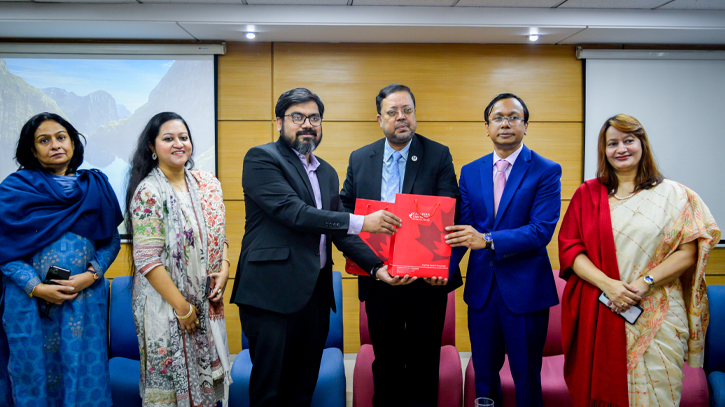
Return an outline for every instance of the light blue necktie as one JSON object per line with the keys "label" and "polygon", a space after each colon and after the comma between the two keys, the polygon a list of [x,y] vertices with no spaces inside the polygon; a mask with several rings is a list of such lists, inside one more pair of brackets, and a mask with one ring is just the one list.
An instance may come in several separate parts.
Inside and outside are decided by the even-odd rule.
{"label": "light blue necktie", "polygon": [[400,175],[399,171],[398,162],[402,157],[401,152],[395,151],[392,155],[393,160],[391,165],[389,178],[387,182],[386,198],[385,201],[390,202],[395,202],[396,195],[400,190]]}

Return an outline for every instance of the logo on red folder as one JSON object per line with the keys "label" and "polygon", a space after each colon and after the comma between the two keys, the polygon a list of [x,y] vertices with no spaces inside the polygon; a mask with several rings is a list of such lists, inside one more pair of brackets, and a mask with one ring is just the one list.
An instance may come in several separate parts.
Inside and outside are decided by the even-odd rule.
{"label": "logo on red folder", "polygon": [[412,212],[409,214],[409,218],[416,221],[421,222],[430,222],[433,214],[421,212]]}

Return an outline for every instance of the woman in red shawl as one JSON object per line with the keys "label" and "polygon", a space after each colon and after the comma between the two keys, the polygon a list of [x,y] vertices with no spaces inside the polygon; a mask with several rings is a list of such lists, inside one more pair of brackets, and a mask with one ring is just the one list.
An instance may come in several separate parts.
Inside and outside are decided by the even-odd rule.
{"label": "woman in red shawl", "polygon": [[[657,169],[645,130],[635,117],[621,114],[607,120],[599,133],[597,178],[584,183],[575,192],[563,221],[559,236],[561,276],[567,280],[562,306],[562,337],[565,355],[565,378],[575,406],[679,406],[682,387],[682,370],[685,360],[694,368],[702,365],[705,331],[709,317],[706,297],[705,270],[708,253],[720,239],[720,232],[709,210],[697,194],[680,184],[664,178]],[[634,324],[629,323],[620,315],[636,305],[644,309]],[[606,305],[597,300],[602,292],[609,298]]]}

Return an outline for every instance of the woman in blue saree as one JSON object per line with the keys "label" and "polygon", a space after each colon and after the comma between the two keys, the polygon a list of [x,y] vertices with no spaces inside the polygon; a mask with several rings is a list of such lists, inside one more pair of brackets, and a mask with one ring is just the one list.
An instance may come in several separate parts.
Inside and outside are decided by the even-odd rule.
{"label": "woman in blue saree", "polygon": [[[107,311],[108,293],[101,279],[119,252],[121,242],[116,228],[123,219],[116,196],[105,175],[97,170],[77,170],[83,160],[83,148],[78,131],[58,114],[42,113],[31,118],[22,128],[15,155],[20,169],[7,177],[0,185],[0,267],[2,274],[0,310],[5,336],[0,343],[7,341],[8,357],[0,375],[11,388],[14,405],[22,406],[111,406],[107,351]],[[51,265],[70,270],[69,280],[45,280]]]}

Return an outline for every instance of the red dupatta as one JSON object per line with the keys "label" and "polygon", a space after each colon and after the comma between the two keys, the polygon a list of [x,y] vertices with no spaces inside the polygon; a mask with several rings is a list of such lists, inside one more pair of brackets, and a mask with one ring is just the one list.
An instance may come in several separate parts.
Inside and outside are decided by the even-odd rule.
{"label": "red dupatta", "polygon": [[597,300],[601,290],[576,276],[571,267],[576,256],[581,253],[585,254],[597,268],[613,279],[620,279],[612,230],[607,189],[597,179],[587,181],[578,188],[571,201],[561,226],[558,238],[559,244],[560,276],[568,281],[562,299],[562,341],[565,357],[564,375],[574,406],[628,406],[627,362],[624,320]]}

